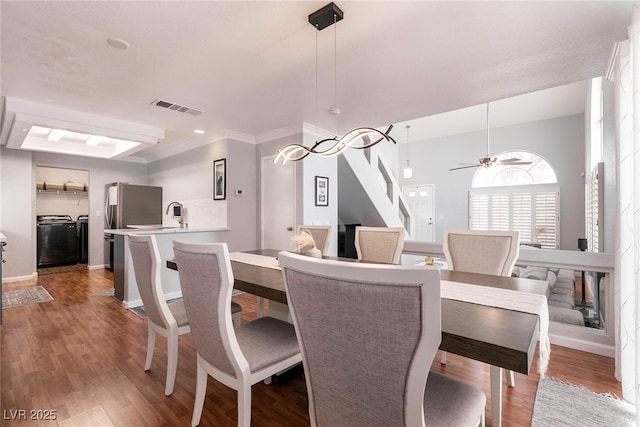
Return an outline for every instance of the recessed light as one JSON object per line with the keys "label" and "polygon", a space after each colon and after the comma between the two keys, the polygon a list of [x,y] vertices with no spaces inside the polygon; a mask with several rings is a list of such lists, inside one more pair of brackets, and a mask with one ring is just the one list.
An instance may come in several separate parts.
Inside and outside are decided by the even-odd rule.
{"label": "recessed light", "polygon": [[130,44],[126,41],[121,39],[115,38],[109,38],[108,40],[107,38],[107,43],[111,46],[117,49],[125,50],[129,48]]}
{"label": "recessed light", "polygon": [[200,129],[196,129],[195,131],[194,129],[194,133],[199,134],[204,134],[205,132],[205,131]]}

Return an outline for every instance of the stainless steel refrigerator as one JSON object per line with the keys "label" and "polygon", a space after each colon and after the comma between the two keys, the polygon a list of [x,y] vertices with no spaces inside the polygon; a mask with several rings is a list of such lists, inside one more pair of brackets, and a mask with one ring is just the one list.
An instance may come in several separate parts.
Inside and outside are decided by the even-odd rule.
{"label": "stainless steel refrigerator", "polygon": [[[112,229],[122,229],[136,225],[153,225],[162,226],[162,187],[139,185],[117,182],[105,185],[105,230]],[[120,245],[116,245],[114,235],[105,231],[105,265],[107,269],[114,271],[114,281],[118,281],[119,274],[115,271],[119,265],[124,262],[124,248],[119,249]],[[123,298],[119,294],[116,298]],[[115,292],[118,293],[118,285]]]}

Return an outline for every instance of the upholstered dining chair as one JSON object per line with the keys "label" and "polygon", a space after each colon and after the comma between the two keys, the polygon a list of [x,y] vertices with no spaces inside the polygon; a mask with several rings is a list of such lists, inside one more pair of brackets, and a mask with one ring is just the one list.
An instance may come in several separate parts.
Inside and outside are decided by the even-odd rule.
{"label": "upholstered dining chair", "polygon": [[404,237],[404,228],[400,227],[371,227],[357,226],[355,230],[355,246],[358,259],[367,261],[397,264],[399,263],[403,245]]}
{"label": "upholstered dining chair", "polygon": [[[308,232],[313,238],[316,246],[321,252],[323,256],[327,255],[331,239],[332,225],[298,225],[297,230],[297,234],[300,234],[303,230]],[[257,316],[260,317],[264,315],[264,298],[257,295],[257,306],[256,308]]]}
{"label": "upholstered dining chair", "polygon": [[192,426],[198,425],[203,411],[208,376],[237,391],[238,417],[238,426],[249,427],[251,419],[251,386],[299,363],[301,358],[293,324],[270,317],[258,318],[234,330],[231,324],[230,302],[234,280],[227,243],[186,243],[173,240],[174,250],[187,315],[189,319],[197,353],[197,372],[195,398]]}
{"label": "upholstered dining chair", "polygon": [[[443,249],[449,270],[504,276],[510,276],[512,272],[519,254],[519,231],[512,231],[448,229],[444,231]],[[513,371],[509,371],[507,378],[508,385],[512,387],[516,384]],[[441,363],[446,364],[446,353],[441,351]]]}
{"label": "upholstered dining chair", "polygon": [[437,268],[356,263],[317,259],[281,251],[279,258],[283,273],[289,306],[302,354],[311,426],[323,427],[344,426],[471,426],[484,425],[485,394],[473,387],[430,371],[431,364],[441,340],[440,276]]}
{"label": "upholstered dining chair", "polygon": [[169,396],[173,392],[177,368],[178,354],[178,336],[190,332],[190,329],[183,302],[179,300],[167,303],[164,296],[160,276],[160,257],[155,237],[154,235],[145,235],[135,236],[128,236],[128,244],[137,285],[147,316],[148,333],[147,352],[144,370],[148,371],[150,369],[155,347],[156,333],[166,337],[168,349],[167,369],[165,391],[165,395]]}
{"label": "upholstered dining chair", "polygon": [[298,234],[304,230],[310,233],[314,240],[316,246],[322,253],[322,255],[327,255],[328,250],[330,245],[331,238],[332,226],[328,225],[298,225],[297,230]]}

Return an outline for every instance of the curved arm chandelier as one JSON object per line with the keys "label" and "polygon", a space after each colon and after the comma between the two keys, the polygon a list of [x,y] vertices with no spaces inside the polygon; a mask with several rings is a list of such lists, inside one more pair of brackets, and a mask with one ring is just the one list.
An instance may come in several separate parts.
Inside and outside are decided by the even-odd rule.
{"label": "curved arm chandelier", "polygon": [[[289,144],[279,149],[274,159],[274,163],[282,162],[283,165],[288,161],[298,161],[303,159],[312,154],[325,157],[330,157],[338,155],[348,148],[357,149],[365,149],[373,146],[384,140],[397,144],[394,138],[389,134],[394,125],[389,125],[386,131],[382,132],[374,128],[365,127],[353,129],[341,137],[328,138],[318,141],[311,147],[307,147],[300,144]],[[320,151],[318,147],[331,141],[335,143],[325,150]],[[378,138],[372,142],[370,136]],[[361,144],[356,142],[361,139]]]}

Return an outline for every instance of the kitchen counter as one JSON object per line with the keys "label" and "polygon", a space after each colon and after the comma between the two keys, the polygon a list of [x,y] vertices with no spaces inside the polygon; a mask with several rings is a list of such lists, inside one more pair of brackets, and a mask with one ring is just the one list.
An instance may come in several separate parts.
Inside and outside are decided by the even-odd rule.
{"label": "kitchen counter", "polygon": [[229,228],[196,227],[192,228],[190,227],[182,228],[178,226],[173,227],[171,226],[132,226],[132,228],[120,229],[105,229],[104,233],[108,234],[128,236],[129,235],[165,234],[176,233],[192,233],[209,232],[230,231]]}
{"label": "kitchen counter", "polygon": [[[128,237],[134,235],[147,235],[151,234],[155,236],[163,267],[166,260],[174,257],[173,248],[173,240],[196,243],[225,242],[228,237],[229,228],[194,228],[164,227],[159,226],[141,226],[141,228],[113,229],[104,229],[105,235],[111,234],[114,240],[113,249],[113,263],[114,297],[121,302],[124,308],[130,308],[140,306],[142,302],[137,285],[128,245]],[[178,298],[182,295],[178,276],[175,271],[165,268],[161,268],[161,280],[164,294],[166,299]]]}

